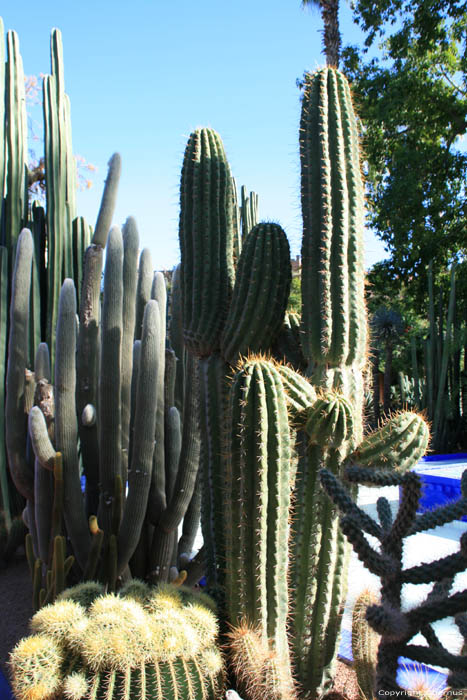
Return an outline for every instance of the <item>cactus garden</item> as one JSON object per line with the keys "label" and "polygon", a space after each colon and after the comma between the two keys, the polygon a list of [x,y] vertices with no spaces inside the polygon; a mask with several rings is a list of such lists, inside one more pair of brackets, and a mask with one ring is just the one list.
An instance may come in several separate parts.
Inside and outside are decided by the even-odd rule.
{"label": "cactus garden", "polygon": [[[51,36],[51,73],[43,81],[44,154],[43,202],[32,201],[28,168],[23,66],[16,32],[6,34],[7,56],[0,55],[2,105],[0,260],[0,563],[6,572],[18,558],[27,560],[32,611],[27,634],[10,649],[7,676],[16,700],[337,700],[372,700],[386,695],[420,697],[417,689],[400,685],[400,659],[443,669],[451,693],[467,689],[467,590],[459,590],[455,576],[467,570],[467,535],[460,533],[453,554],[428,553],[422,564],[410,565],[404,558],[408,540],[467,517],[467,472],[461,477],[458,499],[421,513],[422,482],[415,469],[429,452],[462,447],[465,412],[466,325],[459,315],[465,259],[451,265],[449,283],[428,272],[428,318],[407,341],[401,312],[381,305],[382,296],[369,286],[364,257],[365,196],[374,184],[363,145],[365,132],[346,72],[338,68],[340,44],[322,4],[327,65],[305,73],[300,83],[297,143],[302,228],[299,269],[292,265],[290,236],[278,222],[259,218],[261,197],[237,186],[224,140],[211,125],[190,132],[181,161],[178,210],[179,263],[170,271],[158,270],[150,249],[142,245],[135,211],[116,224],[119,188],[126,162],[117,151],[111,156],[94,225],[78,215],[70,101],[65,91],[62,37],[55,28]],[[378,581],[376,592],[361,591],[351,616],[354,695],[346,695],[339,682],[343,618],[349,611],[352,563],[358,559]],[[436,622],[449,616],[464,644],[453,652],[441,638]],[[429,585],[424,599],[407,609],[404,585]],[[379,491],[387,486],[400,488],[396,507]],[[374,494],[375,514],[361,504],[362,489]]]}

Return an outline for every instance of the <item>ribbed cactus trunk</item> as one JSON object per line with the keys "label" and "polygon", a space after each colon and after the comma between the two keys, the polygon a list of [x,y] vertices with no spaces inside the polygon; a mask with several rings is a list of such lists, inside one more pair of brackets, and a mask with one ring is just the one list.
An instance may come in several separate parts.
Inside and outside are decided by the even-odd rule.
{"label": "ribbed cactus trunk", "polygon": [[219,355],[221,334],[225,323],[234,281],[233,249],[234,229],[234,202],[230,169],[220,136],[212,129],[204,128],[192,132],[186,147],[182,171],[180,201],[181,206],[179,231],[181,252],[180,282],[181,286],[184,343],[189,352],[200,358],[199,380],[200,384],[199,405],[203,491],[202,530],[208,553],[208,571],[210,583],[218,583],[219,561],[217,553],[222,557],[222,501],[217,482],[223,472],[222,462],[223,458],[220,439],[224,432],[224,416],[226,411],[224,382],[229,367]]}
{"label": "ribbed cactus trunk", "polygon": [[363,185],[361,179],[357,128],[347,81],[337,70],[326,68],[306,77],[300,128],[301,192],[304,231],[302,245],[302,345],[308,365],[307,373],[316,389],[323,391],[322,400],[309,417],[306,430],[309,435],[307,454],[300,460],[297,477],[294,550],[292,585],[295,590],[293,620],[294,652],[298,675],[308,697],[315,697],[324,690],[332,672],[345,598],[348,548],[338,528],[336,510],[324,494],[318,480],[319,469],[325,466],[335,474],[340,474],[344,460],[362,439],[363,368],[366,360],[366,317],[364,301],[363,231]]}
{"label": "ribbed cactus trunk", "polygon": [[292,454],[287,401],[279,371],[269,361],[253,360],[244,364],[235,377],[229,393],[229,407],[227,445],[228,454],[224,494],[226,580],[226,608],[231,625],[237,626],[246,623],[259,632],[265,649],[269,645],[276,651],[282,666],[284,678],[290,678],[289,651],[287,629],[288,608],[289,514],[293,476]]}

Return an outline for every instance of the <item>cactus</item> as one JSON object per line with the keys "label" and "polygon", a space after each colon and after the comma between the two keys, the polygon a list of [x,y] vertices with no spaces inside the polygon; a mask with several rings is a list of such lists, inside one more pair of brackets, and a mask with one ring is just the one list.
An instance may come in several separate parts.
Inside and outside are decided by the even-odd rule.
{"label": "cactus", "polygon": [[359,690],[362,700],[371,700],[373,696],[376,670],[377,654],[379,639],[379,635],[371,628],[366,620],[366,611],[369,606],[378,604],[378,600],[375,594],[369,589],[366,589],[359,594],[354,604],[352,612],[352,647],[353,667],[356,673]]}
{"label": "cactus", "polygon": [[[0,159],[1,199],[4,204],[4,215],[0,223],[1,264],[0,353],[0,384],[4,387],[6,371],[8,323],[4,317],[5,311],[11,304],[10,293],[15,264],[16,250],[21,230],[27,227],[32,231],[34,252],[31,261],[28,328],[25,366],[33,363],[35,352],[41,340],[47,340],[54,365],[55,327],[57,317],[59,292],[64,278],[74,276],[77,289],[81,287],[82,258],[89,241],[89,228],[82,218],[77,218],[75,212],[75,165],[72,153],[69,99],[64,90],[64,75],[61,36],[58,30],[53,30],[51,38],[51,75],[44,78],[43,102],[45,147],[46,211],[36,203],[28,203],[28,189],[31,179],[27,166],[27,124],[25,108],[24,77],[18,37],[14,31],[7,32],[7,60],[5,65],[3,24],[0,19],[0,90],[1,96]],[[16,485],[20,495],[14,492],[7,476],[7,448],[2,428],[0,434],[0,482],[2,489],[2,499],[8,528],[23,506],[22,499],[25,490],[32,495],[26,484]],[[0,391],[0,423],[4,409],[5,397]],[[9,467],[18,479],[17,459]]]}
{"label": "cactus", "polygon": [[[274,399],[289,412],[282,429],[296,445],[297,456],[288,467],[289,490],[293,486],[294,511],[291,543],[283,538],[282,547],[290,555],[290,586],[294,589],[289,628],[293,665],[303,696],[312,698],[324,691],[332,674],[346,589],[346,573],[350,550],[337,526],[336,511],[322,489],[317,472],[324,466],[337,475],[362,455],[370,471],[378,467],[409,469],[423,453],[428,443],[428,430],[423,418],[404,412],[363,440],[363,374],[367,360],[367,327],[364,297],[363,238],[363,185],[360,171],[358,133],[347,81],[336,69],[326,68],[306,77],[300,131],[304,233],[302,247],[302,316],[300,329],[285,313],[291,263],[280,230],[271,224],[257,224],[243,242],[232,293],[215,281],[212,299],[205,293],[207,273],[218,259],[231,260],[230,238],[214,227],[220,217],[195,218],[193,212],[202,208],[204,191],[191,185],[198,174],[210,172],[215,179],[226,167],[222,156],[222,169],[215,169],[217,160],[205,146],[199,160],[193,158],[193,144],[219,143],[219,138],[209,130],[196,131],[189,139],[182,176],[180,232],[184,336],[187,349],[200,357],[200,409],[203,474],[202,520],[208,579],[212,585],[225,585],[225,607],[231,623],[247,622],[259,626],[263,642],[271,645],[288,665],[285,617],[275,618],[271,609],[278,560],[271,549],[268,557],[264,532],[269,514],[265,494],[274,492],[276,468],[273,442],[267,443],[266,426],[284,409],[261,413],[263,394],[270,396],[257,375],[263,373],[274,386]],[[297,368],[304,368],[306,378],[290,368],[259,357],[246,361],[241,357],[258,351],[274,353],[281,359],[291,358]],[[206,250],[206,237],[210,234],[213,254],[204,270],[200,270],[197,255]],[[251,516],[252,507],[259,524],[243,541],[241,523]],[[255,476],[255,450],[270,457],[271,463]],[[225,204],[222,187],[213,207],[225,206],[225,218],[230,220],[230,197]],[[280,268],[271,278],[268,265],[275,245]],[[289,592],[284,578],[275,598],[286,601]],[[262,302],[278,299],[274,311]],[[270,527],[282,538],[285,531],[278,525]],[[259,250],[268,251],[260,263]],[[230,368],[240,360],[234,375]],[[268,235],[271,249],[264,245]]]}
{"label": "cactus", "polygon": [[221,333],[225,320],[233,285],[233,202],[231,174],[220,137],[211,129],[200,129],[192,133],[186,147],[182,171],[180,220],[181,274],[184,338],[187,349],[199,356],[206,356],[218,349]]}
{"label": "cactus", "polygon": [[287,660],[289,655],[286,625],[288,610],[288,597],[287,574],[288,556],[291,467],[291,449],[286,401],[279,373],[269,362],[251,359],[236,375],[229,396],[228,450],[224,507],[225,514],[226,606],[231,624],[238,625],[243,618],[258,628],[266,647],[269,640],[281,658]]}
{"label": "cactus", "polygon": [[243,623],[230,631],[227,636],[227,646],[232,666],[239,688],[247,700],[260,700],[265,697],[272,700],[293,700],[297,697],[293,682],[290,677],[288,667],[274,649],[269,649],[260,632],[250,625]]}
{"label": "cactus", "polygon": [[[326,465],[334,473],[341,473],[343,463],[362,439],[363,371],[366,360],[366,318],[364,301],[363,234],[363,187],[360,171],[357,129],[347,82],[337,70],[327,68],[306,76],[300,130],[301,190],[303,222],[302,257],[302,347],[307,363],[306,373],[322,398],[309,410],[306,431],[311,437],[306,456],[299,459],[296,490],[297,495],[292,570],[292,585],[295,589],[293,620],[293,641],[295,660],[300,680],[312,698],[324,689],[332,672],[346,589],[347,546],[338,529],[334,509],[321,491],[318,476],[319,468]],[[327,425],[327,440],[320,429]]]}
{"label": "cactus", "polygon": [[32,635],[20,641],[11,653],[9,661],[14,691],[19,700],[33,697],[37,700],[46,700],[55,694],[68,699],[90,700],[104,693],[107,699],[129,700],[137,695],[142,700],[176,697],[182,700],[193,700],[200,697],[215,700],[222,691],[224,679],[222,658],[216,644],[218,630],[214,615],[196,595],[188,594],[186,601],[180,596],[164,596],[164,590],[148,591],[144,600],[138,601],[133,597],[100,595],[82,605],[76,600],[82,600],[82,590],[68,590],[56,604],[43,607],[31,620]]}
{"label": "cactus", "polygon": [[[456,678],[464,686],[467,661],[465,656],[456,656],[445,649],[432,626],[435,621],[464,611],[467,603],[467,590],[449,594],[454,574],[467,569],[467,538],[462,534],[459,552],[440,559],[404,569],[402,565],[403,540],[411,534],[432,528],[433,522],[448,523],[456,517],[454,508],[440,508],[429,513],[429,517],[416,515],[421,489],[420,477],[414,472],[398,473],[373,471],[363,468],[348,466],[345,471],[347,482],[374,485],[401,485],[402,491],[398,511],[393,521],[387,500],[380,498],[378,502],[379,523],[369,517],[349,497],[341,481],[324,468],[320,473],[320,479],[329,496],[341,511],[340,527],[365,566],[381,579],[381,603],[368,606],[366,613],[367,622],[381,637],[378,650],[374,691],[376,695],[390,691],[402,691],[396,680],[399,656],[404,656],[419,662],[437,665],[451,670],[450,682],[455,688]],[[401,594],[403,583],[430,583],[435,581],[435,586],[424,601],[407,612],[401,608]],[[467,471],[464,471],[461,482],[462,497],[457,504],[466,514],[466,497]],[[375,550],[365,537],[364,532],[371,533],[380,542],[380,551]],[[419,633],[426,637],[427,647],[412,643],[412,638]]]}

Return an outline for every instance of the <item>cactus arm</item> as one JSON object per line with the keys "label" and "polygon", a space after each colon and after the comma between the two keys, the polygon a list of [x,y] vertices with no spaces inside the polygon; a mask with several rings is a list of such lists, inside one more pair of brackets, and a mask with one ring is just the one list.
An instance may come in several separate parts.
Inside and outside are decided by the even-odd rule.
{"label": "cactus arm", "polygon": [[169,504],[173,496],[181,449],[181,423],[179,411],[174,405],[168,410],[166,424],[167,442],[166,451],[167,469],[166,473],[167,495]]}
{"label": "cactus arm", "polygon": [[76,302],[75,289],[72,280],[66,279],[60,295],[59,312],[56,335],[55,390],[55,448],[63,454],[64,516],[68,535],[71,539],[78,564],[83,570],[89,553],[90,542],[81,489],[77,448],[78,429],[75,404],[76,370]]}
{"label": "cactus arm", "polygon": [[244,617],[253,625],[258,625],[264,642],[269,638],[273,646],[287,664],[288,646],[286,630],[286,620],[288,613],[288,597],[286,581],[289,531],[288,512],[290,505],[290,471],[291,453],[286,400],[280,377],[273,364],[265,361],[253,360],[244,365],[234,378],[230,391],[229,405],[226,483],[224,505],[226,528],[226,599],[230,622],[235,625]]}
{"label": "cactus arm", "polygon": [[369,515],[355,504],[351,497],[332,473],[328,470],[323,468],[320,472],[320,478],[321,484],[329,496],[342,513],[346,514],[350,513],[359,520],[362,529],[381,541],[383,535],[382,530]]}
{"label": "cactus arm", "polygon": [[146,387],[156,385],[159,368],[157,360],[160,350],[160,315],[157,302],[150,300],[146,306],[143,322],[143,336],[141,342],[138,379],[136,398],[133,444],[130,464],[128,494],[118,535],[118,555],[117,574],[121,574],[134,552],[138,543],[147,507],[151,481],[151,473],[153,465],[154,441],[157,397],[155,392],[148,391]]}
{"label": "cactus arm", "polygon": [[[8,471],[5,437],[5,378],[6,373],[8,314],[8,287],[9,283],[8,270],[8,252],[5,246],[0,246],[0,491],[1,505],[4,515],[6,530],[10,530],[12,520],[11,519],[10,498],[8,482]],[[2,61],[3,43],[0,41],[0,86],[3,82],[1,74],[5,67]],[[3,153],[0,153],[0,177],[2,172],[3,162]],[[4,127],[3,122],[0,126],[0,138]],[[0,25],[0,34],[3,38],[3,25]],[[3,101],[0,107],[0,120],[3,107]]]}
{"label": "cactus arm", "polygon": [[6,383],[6,402],[5,406],[6,420],[6,443],[8,458],[12,479],[19,492],[26,498],[32,501],[34,497],[33,477],[27,463],[25,451],[26,439],[26,421],[24,413],[25,369],[27,361],[27,339],[30,284],[33,247],[32,237],[29,230],[25,229],[21,233],[18,242],[12,287],[10,313],[10,331],[8,351],[8,361]]}
{"label": "cactus arm", "polygon": [[185,569],[187,563],[190,559],[191,553],[193,549],[196,536],[200,526],[201,504],[201,472],[198,471],[195,487],[192,498],[189,505],[183,520],[182,534],[178,544],[178,551],[179,569]]}
{"label": "cactus arm", "polygon": [[[197,386],[196,359],[189,355],[187,365],[187,374],[190,378],[187,382],[185,396],[183,427],[179,463],[172,497],[162,516],[155,534],[156,539],[158,529],[166,534],[175,533],[186,512],[192,498],[196,482],[199,466],[199,437],[197,425]],[[166,554],[162,555],[157,554],[157,548],[155,539],[150,559],[151,571],[155,568],[156,555],[161,562],[163,566],[167,566],[166,557],[170,554],[168,565],[173,551],[168,542],[163,547]]]}
{"label": "cactus arm", "polygon": [[99,337],[100,309],[100,290],[103,259],[103,250],[101,246],[92,244],[86,249],[80,302],[79,317],[80,321],[77,345],[76,376],[77,383],[76,402],[77,411],[79,418],[79,434],[82,454],[83,470],[86,480],[86,509],[88,513],[96,513],[98,506],[99,454],[97,425],[89,426],[84,426],[81,417],[85,406],[89,404],[96,406],[98,397],[98,377],[100,356]]}
{"label": "cactus arm", "polygon": [[[249,351],[254,353],[268,349],[279,330],[284,318],[291,284],[290,250],[285,233],[277,224],[262,223],[257,225],[250,233],[245,241],[237,268],[237,273],[230,306],[221,340],[221,350],[223,357],[233,366],[240,355],[246,355]],[[261,270],[261,275],[257,274],[257,270]]]}
{"label": "cactus arm", "polygon": [[50,355],[48,346],[44,341],[38,345],[36,353],[34,366],[35,378],[36,383],[43,379],[50,383],[51,378]]}
{"label": "cactus arm", "polygon": [[[26,120],[24,86],[24,76],[22,60],[19,50],[19,40],[15,31],[7,31],[6,88],[5,92],[6,106],[6,135],[8,158],[6,164],[6,188],[7,194],[5,211],[6,215],[4,243],[8,250],[14,251],[21,230],[27,219],[27,202],[25,198],[26,186]],[[15,260],[13,252],[10,264]]]}
{"label": "cactus arm", "polygon": [[102,314],[102,333],[98,403],[99,411],[99,472],[100,494],[98,515],[99,523],[107,538],[111,532],[112,506],[115,480],[115,476],[121,476],[121,358],[123,293],[122,284],[123,254],[123,244],[120,230],[115,227],[110,231],[104,277],[104,298]]}
{"label": "cactus arm", "polygon": [[99,211],[91,244],[105,248],[109,231],[111,226],[115,208],[119,181],[121,172],[121,157],[119,153],[113,154],[108,163],[108,170]]}
{"label": "cactus arm", "polygon": [[49,557],[50,536],[52,523],[53,495],[54,489],[54,478],[52,472],[44,468],[36,457],[35,464],[34,492],[35,498],[34,502],[38,544],[38,555],[43,562],[47,562]]}
{"label": "cactus arm", "polygon": [[139,261],[136,299],[135,339],[141,339],[142,325],[145,306],[151,297],[151,293],[153,277],[153,267],[151,255],[149,249],[145,248],[141,251]]}
{"label": "cactus arm", "polygon": [[165,417],[165,394],[164,390],[165,380],[166,315],[167,297],[164,277],[161,272],[155,272],[150,296],[157,301],[160,316],[159,329],[159,351],[158,358],[159,368],[156,386],[154,388],[157,394],[154,460],[148,515],[150,522],[156,523],[167,504],[166,485],[166,472],[164,439]]}
{"label": "cactus arm", "polygon": [[131,387],[134,331],[135,326],[136,302],[137,270],[139,239],[136,223],[133,218],[129,216],[123,227],[123,319],[121,379],[121,404],[122,444],[122,483],[126,486],[129,460],[129,454],[131,395]]}
{"label": "cactus arm", "polygon": [[41,410],[38,406],[33,406],[29,412],[28,421],[28,430],[33,450],[36,458],[43,467],[53,472],[56,455],[56,451],[50,439],[47,424],[45,418]]}
{"label": "cactus arm", "polygon": [[175,404],[179,411],[182,412],[184,388],[184,380],[185,350],[183,342],[183,327],[181,303],[180,272],[180,264],[174,268],[172,275],[172,284],[170,300],[170,308],[171,316],[169,334],[170,344],[174,351],[177,359],[177,364],[175,384]]}
{"label": "cactus arm", "polygon": [[425,453],[429,442],[429,428],[423,417],[415,413],[403,411],[393,415],[379,428],[365,437],[356,450],[349,458],[349,462],[354,460],[360,466],[375,469],[381,468],[394,469],[401,473],[413,467]]}
{"label": "cactus arm", "polygon": [[234,231],[232,186],[230,170],[220,137],[213,129],[203,128],[191,133],[185,152],[182,170],[180,205],[180,217],[181,277],[184,335],[186,346],[192,352],[200,356],[206,356],[218,349],[222,328],[224,324],[233,285],[234,268],[233,263],[233,235]]}
{"label": "cactus arm", "polygon": [[401,572],[401,579],[402,583],[411,583],[415,584],[422,583],[430,583],[434,581],[441,581],[447,577],[452,576],[463,571],[467,568],[467,560],[465,556],[462,552],[457,552],[434,562],[422,564],[406,569]]}
{"label": "cactus arm", "polygon": [[464,497],[450,504],[438,508],[434,511],[429,511],[417,517],[413,523],[408,533],[410,535],[425,531],[445,524],[451,522],[456,519],[460,519],[467,514],[467,498]]}
{"label": "cactus arm", "polygon": [[201,519],[203,538],[206,546],[207,578],[210,584],[219,584],[222,580],[224,553],[224,522],[222,493],[225,474],[225,466],[223,438],[226,428],[225,423],[228,404],[227,391],[228,383],[227,378],[230,368],[219,354],[215,353],[211,357],[201,359],[198,364],[199,378],[199,411],[201,446],[200,468],[202,475],[202,494]]}

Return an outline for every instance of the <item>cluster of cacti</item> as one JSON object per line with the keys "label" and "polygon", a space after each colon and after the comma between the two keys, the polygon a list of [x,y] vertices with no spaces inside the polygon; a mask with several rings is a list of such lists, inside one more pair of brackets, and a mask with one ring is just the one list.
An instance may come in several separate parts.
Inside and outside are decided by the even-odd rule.
{"label": "cluster of cacti", "polygon": [[217,646],[218,627],[212,604],[206,597],[169,585],[151,589],[142,582],[134,580],[117,595],[105,593],[103,586],[94,582],[84,583],[65,591],[56,603],[42,608],[32,619],[30,624],[32,635],[21,640],[11,653],[9,662],[12,675],[12,684],[17,700],[49,700],[53,697],[65,700],[93,700],[97,698],[128,700],[136,697],[140,700],[161,700],[172,697],[181,700],[218,699],[224,684],[223,660]]}
{"label": "cluster of cacti", "polygon": [[[29,230],[23,230],[18,243],[12,293],[10,342],[7,381],[7,445],[11,472],[17,488],[27,500],[24,516],[29,529],[28,556],[34,580],[35,607],[51,601],[66,585],[67,572],[75,579],[100,578],[114,591],[119,578],[131,574],[157,581],[168,580],[171,568],[178,565],[178,527],[188,507],[195,485],[199,459],[194,396],[196,375],[189,369],[184,391],[183,430],[175,403],[175,354],[166,344],[166,294],[163,273],[154,273],[147,249],[141,253],[138,272],[138,235],[134,219],[127,219],[122,232],[114,226],[107,245],[102,301],[100,297],[103,252],[113,212],[121,162],[117,154],[112,159],[92,243],[85,253],[81,299],[78,320],[74,282],[65,279],[60,293],[56,339],[55,371],[52,383],[47,344],[39,344],[33,373],[27,370],[27,333],[33,242]],[[85,475],[84,495],[79,474]]]}
{"label": "cluster of cacti", "polygon": [[[283,675],[282,697],[288,697],[292,675],[298,678],[301,696],[312,697],[323,691],[332,674],[346,590],[346,571],[349,549],[338,527],[336,510],[321,488],[318,474],[322,466],[341,476],[346,464],[361,457],[367,466],[408,469],[426,452],[429,431],[422,417],[402,412],[372,435],[363,439],[362,411],[367,342],[362,241],[363,231],[363,185],[361,179],[357,128],[346,80],[338,71],[326,68],[306,78],[300,133],[304,230],[302,249],[302,316],[299,328],[293,318],[285,317],[290,279],[290,259],[285,237],[275,224],[258,224],[247,236],[234,271],[232,238],[236,234],[231,213],[228,166],[219,136],[209,128],[193,132],[187,147],[182,176],[180,225],[182,298],[184,337],[188,350],[199,357],[203,475],[203,530],[209,583],[224,589],[226,614],[232,625],[251,624],[266,650],[271,648],[288,670]],[[296,358],[295,368],[304,369],[306,377],[264,355],[274,352],[282,359]]]}
{"label": "cluster of cacti", "polygon": [[[467,333],[466,316],[461,301],[456,300],[456,276],[460,270],[454,263],[444,281],[435,287],[431,263],[428,272],[428,318],[419,320],[422,330],[415,331],[404,324],[400,313],[392,309],[381,307],[372,315],[372,352],[374,401],[372,408],[373,423],[378,424],[382,407],[386,413],[395,408],[412,408],[425,412],[432,426],[433,448],[438,452],[455,452],[466,447],[464,438],[467,413]],[[399,345],[399,370],[397,383],[392,358]],[[380,369],[381,349],[384,349],[384,376]]]}
{"label": "cluster of cacti", "polygon": [[203,483],[202,522],[209,582],[214,585],[222,582],[224,551],[222,492],[223,488],[222,445],[226,424],[227,400],[227,379],[240,356],[250,351],[267,350],[281,325],[287,303],[291,277],[289,247],[285,234],[278,224],[257,224],[243,240],[239,256],[237,220],[232,178],[221,139],[213,129],[204,128],[194,131],[187,144],[182,168],[180,209],[181,281],[184,342],[190,353],[199,358],[202,479]]}
{"label": "cluster of cacti", "polygon": [[[302,319],[286,314],[291,278],[289,246],[284,230],[276,223],[256,223],[257,196],[242,197],[240,218],[232,177],[220,136],[211,129],[197,129],[189,138],[182,169],[180,225],[181,267],[173,275],[169,309],[171,343],[166,340],[166,292],[163,274],[154,272],[147,249],[138,257],[138,236],[134,219],[110,231],[120,166],[119,156],[112,158],[96,229],[84,257],[79,304],[72,279],[61,281],[56,313],[54,362],[50,363],[48,345],[38,345],[32,372],[28,337],[36,306],[30,303],[31,273],[35,261],[33,236],[26,228],[19,237],[12,288],[6,405],[8,457],[14,483],[27,502],[24,515],[30,532],[27,544],[37,608],[53,601],[65,588],[68,573],[74,580],[98,578],[113,592],[130,576],[165,582],[188,560],[201,514],[208,585],[218,590],[221,620],[233,626],[228,645],[231,666],[245,698],[316,698],[331,680],[345,598],[349,548],[338,526],[337,509],[321,487],[320,472],[341,478],[350,464],[358,463],[369,481],[377,469],[408,471],[425,452],[430,435],[421,416],[404,412],[394,415],[374,433],[363,437],[363,404],[367,341],[363,259],[363,196],[357,126],[347,82],[337,70],[328,67],[305,78],[300,130],[301,192],[304,227],[302,250]],[[201,661],[190,646],[190,660],[166,658],[157,666],[145,642],[151,627],[143,613],[122,613],[116,629],[108,619],[97,648],[81,635],[91,628],[97,598],[88,616],[77,612],[73,623],[59,629],[60,645],[41,633],[41,613],[35,617],[38,634],[16,650],[17,664],[39,688],[50,678],[68,700],[98,697],[101,687],[109,700],[116,693],[127,698],[149,686],[162,697],[164,683],[170,683],[175,697],[215,696],[214,686],[203,689],[201,670],[217,668],[208,681],[220,673],[217,652]],[[64,94],[58,35],[53,35],[55,79],[46,82],[48,108],[56,102],[65,124],[58,157],[51,149],[49,162],[64,155],[69,138],[68,106]],[[47,217],[50,231],[70,220],[66,181]],[[50,265],[68,275],[77,267],[59,244],[50,244]],[[340,490],[335,501],[372,531],[377,531]],[[129,651],[129,663],[110,660],[117,644]],[[83,676],[88,644],[97,660]],[[140,584],[130,583],[127,595],[142,596]],[[83,229],[76,225],[76,241],[84,240]],[[69,644],[75,644],[80,653],[72,659]],[[107,246],[102,295],[103,248]],[[177,628],[167,606],[163,615]],[[184,623],[184,645],[191,624]],[[85,476],[84,495],[79,476]]]}
{"label": "cluster of cacti", "polygon": [[435,308],[435,296],[431,263],[428,275],[428,293],[429,305],[427,338],[422,342],[423,360],[421,367],[417,355],[417,339],[413,336],[411,342],[412,371],[416,404],[419,410],[425,410],[433,426],[433,443],[435,450],[444,451],[447,445],[457,445],[463,442],[462,436],[464,431],[467,412],[467,384],[466,379],[467,357],[466,347],[467,331],[465,313],[463,319],[456,311],[455,302],[456,264],[452,265],[450,275],[449,297],[447,307],[443,303],[443,294],[440,292],[437,314]]}
{"label": "cluster of cacti", "polygon": [[[397,681],[398,658],[402,656],[423,663],[444,667],[451,670],[447,683],[453,688],[465,687],[467,676],[467,656],[450,653],[440,641],[432,624],[438,620],[464,612],[467,606],[467,590],[450,594],[454,576],[467,568],[466,536],[462,535],[458,552],[430,562],[403,569],[402,558],[405,537],[451,522],[467,511],[467,471],[462,475],[461,486],[462,495],[458,501],[418,516],[416,514],[421,491],[421,478],[414,472],[398,474],[393,471],[381,471],[352,466],[345,469],[346,482],[377,486],[400,485],[402,493],[397,513],[393,519],[389,502],[384,497],[377,500],[378,521],[374,520],[353,502],[341,481],[325,468],[320,471],[320,479],[324,488],[341,513],[340,527],[364,565],[381,580],[381,602],[367,606],[366,620],[381,637],[378,650],[374,691],[376,697],[389,691],[402,691]],[[404,584],[427,584],[436,583],[426,600],[406,611],[402,605],[402,588]],[[365,536],[366,532],[378,540],[380,549],[374,548]],[[428,645],[415,644],[412,640],[420,632]],[[461,630],[464,622],[461,615],[457,620]]]}
{"label": "cluster of cacti", "polygon": [[[65,94],[61,34],[54,28],[51,38],[51,75],[43,77],[43,98],[45,155],[44,159],[46,203],[45,210],[38,202],[28,203],[28,188],[31,175],[28,170],[27,123],[24,77],[18,37],[15,32],[9,31],[6,37],[7,53],[5,62],[3,24],[0,18],[0,199],[3,213],[0,224],[0,474],[1,504],[6,530],[11,531],[13,519],[21,512],[22,502],[9,481],[5,441],[5,387],[8,335],[8,311],[18,237],[22,228],[28,226],[32,233],[34,252],[30,275],[30,313],[26,331],[29,339],[26,349],[28,362],[32,362],[40,340],[46,338],[50,348],[53,363],[59,294],[63,279],[73,277],[79,291],[81,286],[83,254],[90,241],[90,230],[85,221],[75,212],[76,166],[72,151],[69,97]],[[11,550],[18,525],[15,521],[7,548]]]}

